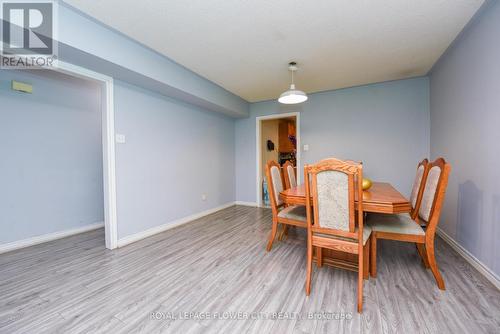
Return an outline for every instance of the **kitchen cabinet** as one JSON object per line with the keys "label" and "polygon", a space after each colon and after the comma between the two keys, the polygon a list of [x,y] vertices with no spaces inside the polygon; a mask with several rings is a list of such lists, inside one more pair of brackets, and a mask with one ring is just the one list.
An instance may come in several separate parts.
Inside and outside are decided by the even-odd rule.
{"label": "kitchen cabinet", "polygon": [[296,134],[295,129],[295,125],[294,121],[285,120],[281,120],[279,124],[279,152],[292,152],[296,149],[295,144],[288,138],[291,136],[295,136]]}

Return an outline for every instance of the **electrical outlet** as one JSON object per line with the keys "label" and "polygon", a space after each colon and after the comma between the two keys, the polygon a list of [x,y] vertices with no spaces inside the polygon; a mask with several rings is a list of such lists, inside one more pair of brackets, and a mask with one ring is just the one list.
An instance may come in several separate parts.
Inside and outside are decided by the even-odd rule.
{"label": "electrical outlet", "polygon": [[207,199],[207,195],[206,194],[202,194],[201,197],[202,201],[206,201]]}
{"label": "electrical outlet", "polygon": [[308,151],[309,150],[309,146],[310,145],[307,144],[303,145],[303,149],[304,151]]}

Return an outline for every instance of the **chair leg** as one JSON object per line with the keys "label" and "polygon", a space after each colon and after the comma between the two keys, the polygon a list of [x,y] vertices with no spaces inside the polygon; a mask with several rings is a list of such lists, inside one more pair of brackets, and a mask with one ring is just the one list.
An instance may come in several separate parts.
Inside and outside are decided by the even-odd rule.
{"label": "chair leg", "polygon": [[310,242],[308,242],[307,249],[307,260],[306,277],[306,281],[305,285],[306,295],[308,296],[310,295],[311,287],[312,268],[313,254],[313,250],[312,246]]}
{"label": "chair leg", "polygon": [[370,273],[373,278],[376,278],[377,274],[376,262],[377,258],[377,240],[376,235],[372,234],[370,238]]}
{"label": "chair leg", "polygon": [[288,237],[288,231],[289,225],[283,224],[283,228],[281,233],[279,237],[279,240],[282,241],[287,235]]}
{"label": "chair leg", "polygon": [[363,267],[364,261],[363,256],[364,251],[360,251],[358,255],[358,300],[357,309],[358,313],[362,313],[363,301],[363,285],[364,281],[363,274],[364,269]]}
{"label": "chair leg", "polygon": [[416,243],[417,250],[422,260],[424,267],[428,269],[430,268],[429,263],[427,258],[427,254],[426,249],[424,244]]}
{"label": "chair leg", "polygon": [[440,290],[445,290],[445,284],[443,279],[439,271],[435,257],[434,246],[434,242],[433,239],[430,243],[426,241],[425,249],[426,247],[427,258],[430,268],[433,274],[438,286]]}
{"label": "chair leg", "polygon": [[370,240],[368,240],[366,244],[363,247],[363,253],[364,251],[363,258],[363,262],[364,260],[363,267],[363,278],[366,280],[370,279],[369,278],[369,271],[370,249]]}
{"label": "chair leg", "polygon": [[282,228],[280,232],[278,234],[278,241],[282,241],[283,239],[284,234],[284,230],[286,225],[282,224]]}
{"label": "chair leg", "polygon": [[323,263],[323,252],[321,247],[316,247],[317,264],[318,267],[322,267]]}
{"label": "chair leg", "polygon": [[268,243],[267,248],[266,248],[268,252],[272,249],[273,242],[275,238],[277,232],[278,224],[278,223],[273,221],[272,228],[270,236]]}

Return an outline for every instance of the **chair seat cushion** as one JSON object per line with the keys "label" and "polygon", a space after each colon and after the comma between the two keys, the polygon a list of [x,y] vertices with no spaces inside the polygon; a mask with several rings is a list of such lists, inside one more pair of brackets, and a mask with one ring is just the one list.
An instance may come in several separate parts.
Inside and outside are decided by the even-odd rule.
{"label": "chair seat cushion", "polygon": [[421,226],[412,219],[409,214],[405,213],[406,214],[370,214],[368,218],[367,223],[371,227],[373,231],[378,232],[394,233],[398,234],[415,235],[425,235],[425,233]]}
{"label": "chair seat cushion", "polygon": [[[348,241],[357,242],[355,239],[348,238],[346,237],[336,236],[328,234],[320,233],[314,233],[314,236],[324,237]],[[364,225],[363,230],[363,245],[365,245],[371,234],[372,230],[370,226],[366,225]],[[358,233],[358,228],[356,228],[354,233]]]}
{"label": "chair seat cushion", "polygon": [[296,206],[290,206],[286,207],[283,209],[278,213],[278,217],[288,219],[306,222],[306,208],[307,207],[298,205]]}

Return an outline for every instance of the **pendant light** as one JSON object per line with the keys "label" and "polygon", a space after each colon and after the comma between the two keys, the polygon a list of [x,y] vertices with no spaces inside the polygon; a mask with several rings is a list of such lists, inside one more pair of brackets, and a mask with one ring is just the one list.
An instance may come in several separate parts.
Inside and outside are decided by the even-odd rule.
{"label": "pendant light", "polygon": [[294,78],[294,73],[298,68],[296,62],[290,62],[288,68],[291,73],[291,82],[290,89],[281,94],[278,101],[283,104],[296,104],[304,102],[308,99],[307,95],[303,91],[295,89]]}

